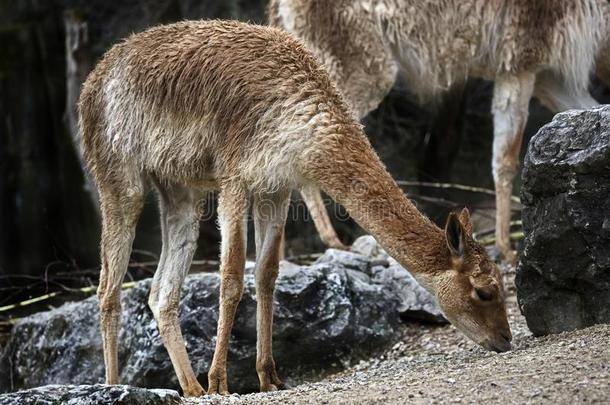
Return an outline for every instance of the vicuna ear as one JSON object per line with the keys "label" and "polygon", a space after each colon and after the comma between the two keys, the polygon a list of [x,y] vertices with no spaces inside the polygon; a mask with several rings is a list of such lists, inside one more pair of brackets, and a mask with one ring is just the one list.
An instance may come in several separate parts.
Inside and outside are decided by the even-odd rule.
{"label": "vicuna ear", "polygon": [[445,233],[447,245],[453,257],[457,258],[461,258],[464,256],[466,243],[466,231],[459,218],[455,213],[450,213],[445,227]]}
{"label": "vicuna ear", "polygon": [[461,223],[464,229],[469,236],[472,236],[472,226],[471,219],[469,211],[466,207],[464,207],[459,216],[459,220]]}

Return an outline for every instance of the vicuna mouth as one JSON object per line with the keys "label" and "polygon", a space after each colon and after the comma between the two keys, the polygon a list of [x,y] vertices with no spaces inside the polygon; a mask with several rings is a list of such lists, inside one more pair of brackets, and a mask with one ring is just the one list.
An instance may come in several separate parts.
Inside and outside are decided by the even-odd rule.
{"label": "vicuna mouth", "polygon": [[479,344],[487,350],[497,352],[497,353],[506,352],[511,350],[512,346],[509,340],[504,337],[500,337],[493,340],[489,339]]}

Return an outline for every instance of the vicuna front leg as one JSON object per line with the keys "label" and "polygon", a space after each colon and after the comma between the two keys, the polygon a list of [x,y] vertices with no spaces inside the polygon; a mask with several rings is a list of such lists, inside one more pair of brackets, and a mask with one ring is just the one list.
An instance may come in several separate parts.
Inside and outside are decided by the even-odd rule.
{"label": "vicuna front leg", "polygon": [[528,73],[517,76],[510,76],[498,78],[495,83],[493,100],[494,128],[494,135],[492,165],[496,192],[496,246],[507,261],[511,262],[516,260],[510,244],[511,199],[513,187],[513,181],[517,170],[524,129],[528,116],[529,101],[533,92],[535,78],[534,74]]}
{"label": "vicuna front leg", "polygon": [[196,208],[196,204],[199,196],[192,191],[180,186],[158,186],[160,198],[161,224],[163,235],[163,245],[159,266],[154,276],[149,299],[149,305],[157,322],[162,340],[167,350],[185,396],[201,396],[206,392],[198,382],[192,368],[181,332],[178,317],[178,313],[181,288],[185,277],[189,270],[197,241],[199,229],[199,215]]}
{"label": "vicuna front leg", "polygon": [[217,335],[217,341],[213,359],[208,375],[209,386],[208,390],[210,394],[218,393],[223,394],[228,394],[228,389],[226,369],[227,355],[230,336],[236,310],[242,296],[246,248],[246,236],[247,226],[246,217],[248,205],[248,194],[241,184],[228,184],[221,187],[218,212],[222,241],[220,274],[221,272],[220,304]]}
{"label": "vicuna front leg", "polygon": [[121,307],[120,298],[123,279],[127,269],[137,221],[142,208],[144,196],[142,185],[137,177],[133,182],[126,182],[119,187],[99,187],[102,222],[101,255],[102,266],[99,285],[97,292],[99,300],[101,325],[106,376],[106,384],[118,384],[118,348],[117,341],[120,323]]}
{"label": "vicuna front leg", "polygon": [[276,389],[282,389],[284,386],[277,374],[272,352],[273,298],[275,282],[278,274],[282,235],[284,230],[289,199],[289,191],[285,191],[273,194],[263,194],[255,196],[253,209],[256,237],[257,260],[255,268],[257,307],[257,354],[256,367],[259,378],[261,391],[268,391]]}

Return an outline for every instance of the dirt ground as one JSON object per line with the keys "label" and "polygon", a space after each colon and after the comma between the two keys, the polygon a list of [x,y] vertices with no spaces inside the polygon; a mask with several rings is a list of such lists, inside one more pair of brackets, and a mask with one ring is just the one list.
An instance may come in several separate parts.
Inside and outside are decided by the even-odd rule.
{"label": "dirt ground", "polygon": [[514,338],[514,350],[500,354],[487,352],[472,343],[452,326],[409,325],[405,327],[403,338],[382,356],[361,363],[339,374],[316,383],[306,383],[284,391],[244,395],[210,396],[185,402],[191,404],[423,404],[450,403],[499,403],[503,404],[546,403],[551,404],[610,403],[610,325],[599,325],[583,330],[537,338],[531,335],[517,307],[513,284],[514,272],[511,268],[506,274],[509,291],[508,304],[509,316]]}

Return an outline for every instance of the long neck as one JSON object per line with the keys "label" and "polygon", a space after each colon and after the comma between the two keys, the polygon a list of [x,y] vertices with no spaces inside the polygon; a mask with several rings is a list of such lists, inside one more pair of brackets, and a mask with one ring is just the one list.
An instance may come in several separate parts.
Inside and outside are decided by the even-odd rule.
{"label": "long neck", "polygon": [[316,137],[316,144],[303,158],[304,176],[345,207],[355,221],[378,240],[385,250],[416,276],[438,270],[448,263],[449,257],[443,232],[419,211],[398,186],[386,170],[359,127],[342,127],[338,130],[342,133]]}

